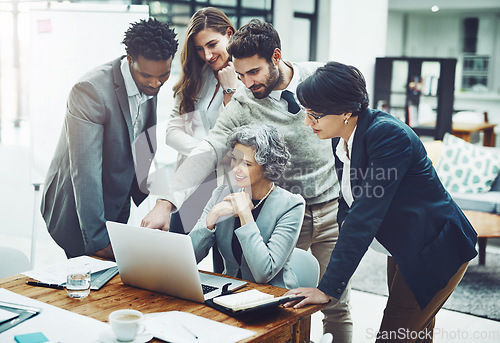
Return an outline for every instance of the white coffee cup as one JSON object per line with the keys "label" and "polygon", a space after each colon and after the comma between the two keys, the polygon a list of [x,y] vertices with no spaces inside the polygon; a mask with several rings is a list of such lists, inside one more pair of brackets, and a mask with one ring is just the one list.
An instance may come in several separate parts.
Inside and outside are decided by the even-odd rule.
{"label": "white coffee cup", "polygon": [[117,340],[123,342],[129,342],[134,340],[137,334],[139,334],[144,331],[144,327],[141,323],[143,317],[142,313],[136,310],[128,309],[123,309],[112,312],[109,316],[109,322],[112,330]]}

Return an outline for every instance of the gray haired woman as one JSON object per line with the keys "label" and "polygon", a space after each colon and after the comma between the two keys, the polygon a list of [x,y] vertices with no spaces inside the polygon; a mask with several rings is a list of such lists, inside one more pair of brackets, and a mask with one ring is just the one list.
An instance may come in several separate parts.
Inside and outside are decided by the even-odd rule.
{"label": "gray haired woman", "polygon": [[285,288],[293,288],[298,286],[297,278],[289,266],[289,260],[298,238],[305,209],[305,200],[299,195],[293,194],[275,185],[274,181],[279,178],[285,169],[290,155],[281,134],[272,125],[248,125],[236,128],[228,138],[228,145],[233,149],[231,155],[231,165],[236,185],[240,188],[234,194],[226,184],[215,189],[194,229],[190,232],[196,256],[197,262],[201,261],[216,241],[224,263],[224,274],[259,283],[266,283]]}

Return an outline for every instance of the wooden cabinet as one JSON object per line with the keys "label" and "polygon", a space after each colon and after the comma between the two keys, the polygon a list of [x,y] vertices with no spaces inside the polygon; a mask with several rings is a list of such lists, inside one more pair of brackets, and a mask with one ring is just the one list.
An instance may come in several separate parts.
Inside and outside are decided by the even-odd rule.
{"label": "wooden cabinet", "polygon": [[427,58],[405,57],[385,57],[376,59],[374,103],[374,107],[385,110],[404,121],[420,136],[431,136],[435,139],[442,139],[445,132],[451,132],[454,96],[455,72],[457,60],[452,58]]}

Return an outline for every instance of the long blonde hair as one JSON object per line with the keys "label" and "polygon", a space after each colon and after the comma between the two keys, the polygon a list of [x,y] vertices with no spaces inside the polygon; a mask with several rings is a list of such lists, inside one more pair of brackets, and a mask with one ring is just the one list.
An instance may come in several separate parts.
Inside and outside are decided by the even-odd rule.
{"label": "long blonde hair", "polygon": [[205,29],[210,29],[223,35],[227,33],[228,28],[232,29],[235,33],[235,28],[224,13],[219,9],[212,7],[207,7],[199,10],[192,16],[188,24],[185,42],[181,54],[181,59],[182,71],[180,79],[177,84],[173,87],[174,96],[180,98],[180,104],[179,113],[182,114],[194,111],[194,105],[196,101],[196,96],[201,89],[202,79],[201,71],[205,63],[198,55],[194,46],[193,40],[193,36]]}

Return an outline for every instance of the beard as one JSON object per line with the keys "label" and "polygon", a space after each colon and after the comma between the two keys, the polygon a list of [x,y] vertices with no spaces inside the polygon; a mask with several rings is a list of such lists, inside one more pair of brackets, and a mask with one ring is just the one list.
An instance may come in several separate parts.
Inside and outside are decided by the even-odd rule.
{"label": "beard", "polygon": [[251,90],[255,98],[260,99],[267,97],[276,87],[278,85],[283,81],[283,77],[278,67],[276,67],[271,63],[269,63],[269,72],[267,77],[264,83],[257,84],[250,87],[250,91]]}

